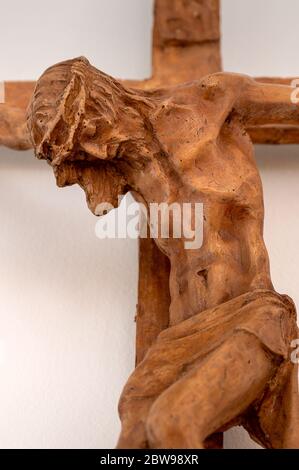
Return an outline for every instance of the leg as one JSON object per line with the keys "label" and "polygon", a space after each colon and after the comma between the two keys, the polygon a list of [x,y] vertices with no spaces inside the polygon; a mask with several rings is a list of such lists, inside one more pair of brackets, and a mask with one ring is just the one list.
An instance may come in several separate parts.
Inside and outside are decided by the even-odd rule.
{"label": "leg", "polygon": [[156,398],[157,397],[145,399],[139,399],[125,400],[126,401],[121,400],[120,405],[120,413],[122,424],[122,428],[120,437],[116,449],[144,449],[148,448],[148,444],[146,430],[146,421],[150,410]]}
{"label": "leg", "polygon": [[174,370],[171,374],[164,373],[163,360],[163,356],[169,353],[169,346],[162,347],[157,342],[150,350],[146,357],[137,367],[130,377],[122,393],[119,404],[119,413],[122,424],[121,434],[117,446],[118,449],[141,449],[148,448],[146,429],[146,421],[150,410],[154,402],[161,394],[165,390],[178,379],[178,372],[179,366],[174,364]]}
{"label": "leg", "polygon": [[151,448],[204,448],[204,442],[206,438],[240,415],[260,396],[276,369],[275,362],[271,360],[271,355],[263,349],[259,340],[255,336],[241,331],[233,335],[209,355],[206,359],[162,393],[152,406],[147,421],[147,436]]}

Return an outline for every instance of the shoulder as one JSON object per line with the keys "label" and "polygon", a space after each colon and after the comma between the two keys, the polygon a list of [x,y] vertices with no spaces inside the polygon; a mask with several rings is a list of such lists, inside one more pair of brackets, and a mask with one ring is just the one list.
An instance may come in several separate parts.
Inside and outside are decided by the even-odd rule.
{"label": "shoulder", "polygon": [[214,74],[207,75],[197,82],[197,85],[201,90],[203,94],[206,99],[220,98],[228,93],[234,96],[239,96],[243,89],[247,87],[253,81],[249,76],[240,74],[232,73],[219,72]]}

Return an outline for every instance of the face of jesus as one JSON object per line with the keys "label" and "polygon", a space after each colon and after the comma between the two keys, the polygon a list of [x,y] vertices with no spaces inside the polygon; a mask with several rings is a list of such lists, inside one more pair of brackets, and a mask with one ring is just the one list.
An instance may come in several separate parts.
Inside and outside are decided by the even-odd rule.
{"label": "face of jesus", "polygon": [[[38,81],[33,100],[29,109],[28,118],[28,126],[37,157],[45,160],[52,166],[59,188],[75,184],[79,184],[85,192],[88,205],[91,211],[97,215],[97,208],[104,200],[115,206],[121,191],[122,180],[110,161],[116,156],[117,148],[115,133],[115,128],[106,115],[102,115],[98,113],[94,116],[86,105],[86,91],[80,79],[76,76],[58,92],[56,82],[51,75],[47,77],[47,73]],[[53,87],[57,89],[54,95],[51,91]]]}

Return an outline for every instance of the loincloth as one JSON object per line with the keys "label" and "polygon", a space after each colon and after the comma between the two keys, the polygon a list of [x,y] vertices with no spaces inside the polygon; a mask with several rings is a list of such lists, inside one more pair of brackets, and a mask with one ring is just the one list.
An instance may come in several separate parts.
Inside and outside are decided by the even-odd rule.
{"label": "loincloth", "polygon": [[[296,442],[299,447],[299,420],[299,412],[298,385],[295,379],[297,368],[291,361],[292,341],[298,337],[298,330],[296,320],[296,310],[292,301],[287,297],[268,290],[256,290],[240,296],[216,307],[205,311],[187,320],[164,331],[159,335],[155,344],[151,347],[142,363],[138,366],[126,385],[121,400],[120,407],[121,415],[128,403],[137,400],[153,400],[174,383],[195,367],[230,337],[241,332],[256,336],[264,349],[277,360],[277,372],[261,398],[255,405],[254,412],[256,416],[256,428],[247,428],[252,436],[265,446],[270,447],[273,440],[272,433],[276,432],[276,447],[290,447],[292,442]],[[287,443],[282,441],[287,438]],[[287,428],[282,431],[281,427]]]}

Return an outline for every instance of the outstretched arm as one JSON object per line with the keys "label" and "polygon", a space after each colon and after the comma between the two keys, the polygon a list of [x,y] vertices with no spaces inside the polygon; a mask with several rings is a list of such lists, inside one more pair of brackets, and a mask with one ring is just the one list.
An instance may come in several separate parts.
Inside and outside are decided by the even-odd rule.
{"label": "outstretched arm", "polygon": [[294,125],[299,126],[299,102],[297,103],[299,95],[299,91],[296,87],[272,83],[265,83],[259,82],[248,76],[240,74],[220,72],[215,74],[209,75],[203,78],[200,83],[204,98],[210,101],[217,102],[222,111],[221,119],[225,120],[228,112],[236,111],[243,119],[246,127],[258,125],[274,124],[285,125]]}
{"label": "outstretched arm", "polygon": [[242,78],[247,82],[237,100],[236,107],[237,111],[242,115],[247,125],[262,125],[269,124],[292,125],[299,125],[299,103],[294,102],[294,98],[298,100],[298,92],[295,87],[269,83],[261,83],[246,77]]}

